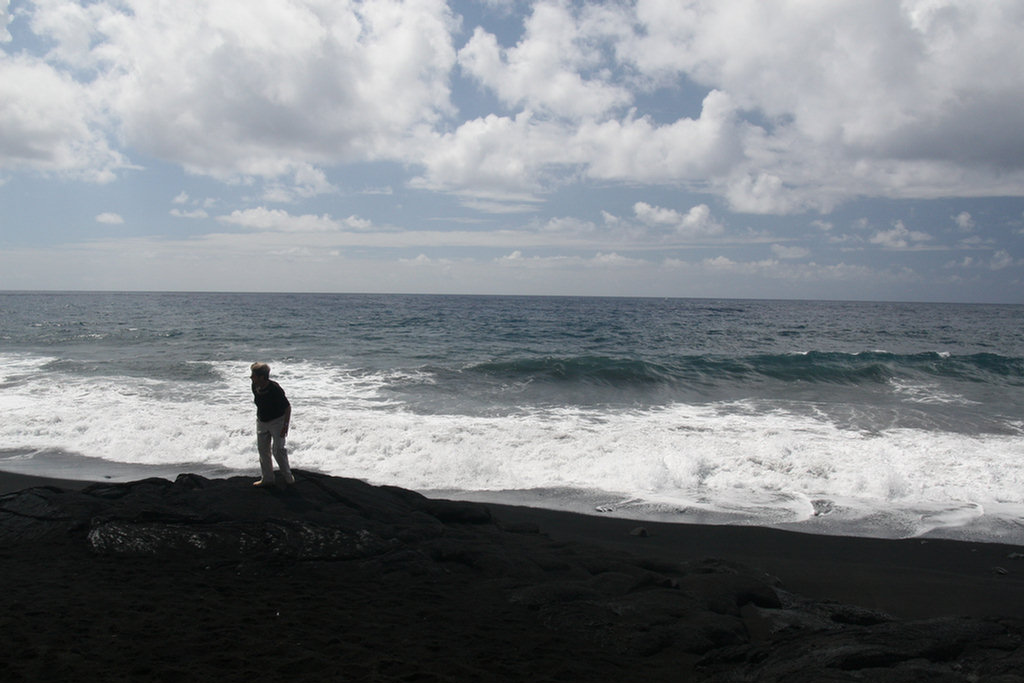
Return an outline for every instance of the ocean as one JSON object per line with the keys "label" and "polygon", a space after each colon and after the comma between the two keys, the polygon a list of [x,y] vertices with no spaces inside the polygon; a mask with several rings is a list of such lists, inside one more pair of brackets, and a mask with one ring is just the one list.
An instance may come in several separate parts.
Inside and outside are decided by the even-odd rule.
{"label": "ocean", "polygon": [[818,533],[896,538],[930,536],[1024,544],[1024,306],[630,298],[399,295],[8,292],[0,298],[0,470],[114,482],[190,471],[210,477],[258,474],[249,363],[266,361],[294,405],[289,447],[293,467],[413,489],[429,495],[531,505],[645,520],[760,525]]}

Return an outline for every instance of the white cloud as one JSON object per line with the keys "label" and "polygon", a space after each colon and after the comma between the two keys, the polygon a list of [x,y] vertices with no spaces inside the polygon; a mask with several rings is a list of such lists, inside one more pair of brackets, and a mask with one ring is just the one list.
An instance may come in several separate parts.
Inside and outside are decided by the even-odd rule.
{"label": "white cloud", "polygon": [[788,214],[812,209],[829,210],[836,204],[835,198],[823,193],[811,197],[804,193],[805,187],[787,186],[783,178],[778,174],[756,171],[751,173],[737,172],[732,174],[720,184],[721,192],[729,201],[732,208],[740,212],[760,214]]}
{"label": "white cloud", "polygon": [[985,239],[977,235],[972,235],[962,239],[957,242],[957,247],[962,248],[977,248],[983,245],[990,244],[993,242],[989,239]]}
{"label": "white cloud", "polygon": [[922,232],[909,230],[902,221],[896,221],[890,230],[878,231],[869,239],[870,243],[879,245],[886,248],[893,249],[905,249],[912,246],[932,239],[930,235]]}
{"label": "white cloud", "polygon": [[96,216],[95,220],[99,223],[111,225],[119,225],[125,222],[122,216],[116,213],[105,212]]}
{"label": "white cloud", "polygon": [[797,246],[791,246],[776,244],[771,245],[772,253],[779,259],[800,259],[805,258],[811,254],[808,248]]}
{"label": "white cloud", "polygon": [[1000,270],[1012,266],[1015,262],[1008,252],[1004,250],[999,250],[994,253],[989,267],[993,270]]}
{"label": "white cloud", "polygon": [[973,231],[976,225],[974,220],[969,212],[964,211],[952,216],[953,221],[962,232],[969,232]]}
{"label": "white cloud", "polygon": [[721,234],[724,230],[724,226],[712,218],[709,207],[704,203],[693,207],[684,214],[671,209],[652,206],[644,202],[636,202],[633,207],[636,217],[643,223],[650,226],[663,226],[671,229],[678,235],[691,238],[704,236]]}
{"label": "white cloud", "polygon": [[260,207],[252,209],[233,211],[230,215],[217,217],[221,222],[259,231],[311,233],[345,231],[365,231],[373,226],[369,221],[353,216],[340,220],[335,219],[326,214],[320,216],[309,214],[294,216],[283,210],[274,210]]}
{"label": "white cloud", "polygon": [[398,259],[398,263],[414,266],[449,266],[456,262],[454,260],[443,258],[432,258],[422,253],[411,259],[403,258]]}
{"label": "white cloud", "polygon": [[277,181],[268,182],[264,189],[264,200],[273,202],[290,203],[321,194],[336,192],[337,188],[329,181],[323,171],[308,164],[299,164],[292,175],[292,183],[288,185]]}
{"label": "white cloud", "polygon": [[541,0],[534,5],[532,13],[525,22],[525,35],[516,46],[507,48],[500,47],[495,36],[477,26],[471,39],[458,53],[459,66],[483,85],[493,90],[506,105],[547,112],[573,118],[590,118],[631,103],[633,94],[622,86],[609,82],[611,72],[601,50],[598,16],[602,11],[601,7],[585,3],[575,16],[566,3]]}
{"label": "white cloud", "polygon": [[[850,0],[821,3],[763,3],[740,0],[693,1],[681,6],[676,0],[638,0],[635,10],[641,30],[619,46],[623,56],[645,75],[666,83],[683,75],[728,94],[740,109],[759,112],[767,122],[762,136],[749,136],[744,146],[748,161],[737,163],[717,186],[738,210],[777,213],[818,206],[827,209],[838,200],[860,194],[899,197],[929,197],[951,192],[967,195],[1020,194],[1024,146],[1019,131],[1024,123],[1024,73],[1004,66],[1024,61],[1024,45],[1017,37],[1024,18],[1024,7],[1013,0],[980,3],[963,0],[909,0],[899,3]],[[770,195],[784,192],[781,202]]]}
{"label": "white cloud", "polygon": [[776,271],[779,265],[777,260],[769,259],[747,262],[738,262],[725,256],[720,256],[704,259],[701,263],[704,268],[714,271],[723,271],[732,273],[753,274],[762,274]]}
{"label": "white cloud", "polygon": [[[424,144],[422,159],[427,171],[414,185],[431,189],[490,188],[495,191],[536,191],[573,180],[576,172],[593,179],[664,184],[698,183],[722,173],[723,177],[743,158],[744,139],[757,132],[738,118],[730,96],[714,90],[705,97],[699,118],[681,118],[669,125],[659,125],[647,117],[629,113],[623,118],[603,116],[614,104],[595,104],[580,93],[569,100],[573,106],[585,105],[579,112],[566,104],[557,106],[540,94],[520,97],[523,110],[514,116],[491,115],[463,123],[454,132],[436,136]],[[483,64],[478,46],[472,47],[477,73],[494,71],[494,88],[513,88],[498,62]],[[606,21],[579,22],[573,30],[583,31],[583,27],[601,26],[596,39],[607,37]],[[566,21],[566,10],[544,5],[533,17],[554,15]],[[526,79],[542,88],[550,85],[551,77]],[[553,112],[556,118],[539,116],[534,110]],[[493,36],[487,36],[488,45],[497,51]],[[526,49],[524,41],[516,49]],[[566,38],[552,28],[550,32]],[[483,40],[478,33],[473,40]]]}
{"label": "white cloud", "polygon": [[945,264],[945,268],[982,268],[994,271],[1006,269],[1019,263],[1005,250],[1000,249],[994,252],[990,259],[986,260],[970,256],[966,256],[961,259],[952,261]]}
{"label": "white cloud", "polygon": [[720,223],[712,218],[709,207],[705,204],[701,204],[691,208],[682,218],[681,222],[676,227],[677,233],[687,236],[710,235],[721,234],[724,230],[724,226]]}
{"label": "white cloud", "polygon": [[457,191],[471,190],[470,195],[485,191],[494,199],[509,193],[519,202],[525,193],[539,192],[543,186],[544,169],[554,163],[566,161],[564,126],[538,120],[525,113],[513,118],[492,115],[463,123],[454,132],[436,135],[423,146],[422,158],[426,173],[412,182],[412,186],[427,189]]}
{"label": "white cloud", "polygon": [[559,217],[547,221],[541,228],[542,232],[576,236],[585,238],[595,236],[598,232],[598,228],[593,222],[583,220],[573,217]]}
{"label": "white cloud", "polygon": [[[639,33],[630,56],[642,70],[687,74],[714,87],[724,88],[746,106],[756,107],[772,117],[792,117],[794,128],[813,139],[881,152],[911,151],[897,141],[899,136],[926,126],[916,137],[922,141],[941,133],[969,108],[983,115],[971,127],[980,132],[992,122],[1013,141],[1019,140],[1011,131],[1021,114],[995,121],[992,115],[1006,112],[976,109],[994,101],[1019,102],[1021,75],[995,66],[1024,56],[1024,49],[1014,35],[1024,16],[1020,3],[1009,0],[978,3],[967,0],[909,0],[900,3],[845,0],[826,3],[790,3],[781,6],[743,0],[713,0],[691,2],[683,12],[674,0],[639,0],[636,12],[645,32]],[[941,156],[932,148],[924,158]],[[973,144],[957,139],[956,146]]]}
{"label": "white cloud", "polygon": [[472,191],[461,191],[457,193],[463,206],[488,214],[505,214],[526,213],[536,211],[543,201],[532,194],[512,191],[502,191],[474,190]]}
{"label": "white cloud", "polygon": [[655,207],[644,202],[638,202],[633,205],[634,213],[639,220],[650,225],[676,225],[680,223],[682,219],[681,215],[676,211],[659,207]]}
{"label": "white cloud", "polygon": [[175,208],[170,211],[170,215],[180,218],[193,219],[204,219],[209,217],[209,215],[204,209],[183,210]]}
{"label": "white cloud", "polygon": [[575,255],[571,256],[524,256],[521,250],[516,250],[506,255],[498,258],[494,262],[500,265],[542,269],[565,268],[585,268],[589,269],[600,268],[633,268],[648,265],[647,261],[625,257],[613,252],[607,253],[598,253],[593,256],[589,257]]}
{"label": "white cloud", "polygon": [[24,55],[11,57],[0,51],[0,170],[16,171],[25,170],[60,174],[92,181],[105,182],[114,179],[114,171],[127,165],[121,154],[111,148],[103,133],[103,115],[95,93],[89,86],[77,83],[68,75],[39,60]]}
{"label": "white cloud", "polygon": [[225,178],[240,174],[270,178],[302,172],[311,165],[395,155],[401,141],[420,125],[429,125],[452,111],[447,81],[456,56],[450,39],[454,20],[443,0],[367,0],[363,3],[303,1],[280,3],[239,0],[182,0],[173,3],[127,2],[96,2],[85,8],[62,2],[39,2],[33,11],[33,29],[56,44],[50,59],[68,64],[69,70],[94,68],[98,76],[89,87],[106,96],[106,104],[117,114],[125,140],[142,152],[185,165],[189,170]]}
{"label": "white cloud", "polygon": [[7,28],[13,18],[10,13],[9,8],[10,0],[0,0],[0,43],[9,41],[13,38]]}
{"label": "white cloud", "polygon": [[[845,0],[769,3],[747,0],[648,0],[596,3],[490,1],[488,7],[522,14],[522,32],[510,40],[475,26],[465,39],[455,3],[438,0],[291,1],[197,0],[157,3],[144,0],[38,0],[18,6],[32,40],[0,55],[0,170],[55,173],[106,181],[127,164],[123,149],[224,180],[263,178],[262,200],[289,203],[336,191],[329,177],[333,167],[354,162],[394,160],[418,175],[413,187],[456,193],[481,212],[524,211],[557,187],[589,180],[667,185],[717,194],[736,211],[775,214],[830,209],[852,197],[1024,196],[1024,70],[1006,67],[1024,62],[1024,6],[1017,0]],[[462,74],[498,103],[493,112],[473,107],[472,121],[459,118],[450,83]],[[700,113],[644,110],[661,89],[690,102],[703,97]],[[0,0],[0,42],[10,43],[11,2]]]}
{"label": "white cloud", "polygon": [[737,120],[731,99],[724,93],[713,91],[704,99],[700,118],[682,118],[669,125],[658,125],[648,118],[627,118],[622,120],[588,121],[580,125],[571,138],[572,160],[585,163],[587,176],[600,179],[622,180],[672,184],[698,180],[726,172],[743,157],[742,145],[749,128]]}
{"label": "white cloud", "polygon": [[961,259],[947,262],[944,267],[949,268],[971,268],[977,265],[977,261],[974,257],[966,256]]}
{"label": "white cloud", "polygon": [[640,259],[636,259],[623,256],[617,253],[598,253],[590,260],[589,265],[596,267],[609,267],[624,268],[644,266],[647,262]]}
{"label": "white cloud", "polygon": [[[847,263],[823,264],[812,262],[796,263],[771,259],[751,261],[735,260],[722,255],[693,262],[667,257],[663,262],[664,268],[688,273],[696,281],[714,281],[721,285],[738,281],[738,277],[746,278],[746,282],[760,283],[762,287],[799,286],[811,283],[818,287],[829,287],[836,297],[840,291],[849,293],[848,285],[852,285],[884,288],[896,283],[914,280],[917,276],[912,272],[900,269],[892,271],[880,270],[867,266]],[[843,285],[844,289],[834,289],[834,285]]]}

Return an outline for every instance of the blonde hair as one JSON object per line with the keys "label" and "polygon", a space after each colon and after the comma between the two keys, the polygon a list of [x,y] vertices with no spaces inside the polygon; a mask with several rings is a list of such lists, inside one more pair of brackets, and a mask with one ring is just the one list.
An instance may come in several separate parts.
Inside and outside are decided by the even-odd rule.
{"label": "blonde hair", "polygon": [[260,362],[254,362],[250,367],[252,374],[259,375],[265,377],[269,377],[270,371],[270,367],[268,364]]}

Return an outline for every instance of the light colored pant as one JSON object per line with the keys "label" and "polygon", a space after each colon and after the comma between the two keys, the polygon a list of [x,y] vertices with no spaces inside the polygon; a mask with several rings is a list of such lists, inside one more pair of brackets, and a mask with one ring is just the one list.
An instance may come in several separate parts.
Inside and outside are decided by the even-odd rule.
{"label": "light colored pant", "polygon": [[282,475],[287,483],[293,483],[294,479],[289,466],[285,437],[281,433],[285,418],[284,416],[268,422],[256,421],[257,441],[262,479],[266,484],[275,482],[272,457],[277,462]]}

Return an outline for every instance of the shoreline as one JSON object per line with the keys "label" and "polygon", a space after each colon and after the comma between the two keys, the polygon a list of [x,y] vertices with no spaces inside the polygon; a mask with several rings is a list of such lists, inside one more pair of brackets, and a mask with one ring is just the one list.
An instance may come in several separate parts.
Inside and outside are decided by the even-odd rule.
{"label": "shoreline", "polygon": [[[623,506],[615,501],[625,494],[580,491],[575,498],[571,491],[563,498],[563,491],[540,489],[484,491],[448,489],[415,489],[428,498],[453,499],[487,505],[530,508],[577,514],[592,517],[634,520],[639,524],[662,524],[698,527],[759,528],[788,531],[805,535],[932,541],[949,540],[962,542],[1014,546],[1024,553],[1024,509],[1009,515],[997,508],[972,520],[929,526],[923,523],[915,533],[914,519],[957,508],[957,502],[931,510],[894,505],[887,516],[845,517],[841,512],[803,518],[762,517],[709,510],[673,514]],[[172,480],[183,472],[211,478],[258,475],[252,468],[238,469],[200,463],[151,464],[129,463],[77,456],[58,451],[23,454],[30,457],[19,458],[17,451],[7,451],[0,459],[0,474],[64,481],[66,487],[81,488],[90,482],[123,483],[154,477]],[[11,490],[0,478],[0,494]]]}

